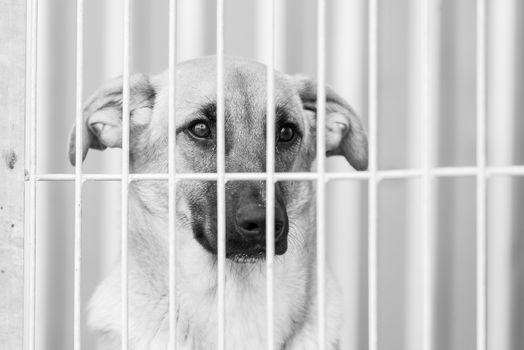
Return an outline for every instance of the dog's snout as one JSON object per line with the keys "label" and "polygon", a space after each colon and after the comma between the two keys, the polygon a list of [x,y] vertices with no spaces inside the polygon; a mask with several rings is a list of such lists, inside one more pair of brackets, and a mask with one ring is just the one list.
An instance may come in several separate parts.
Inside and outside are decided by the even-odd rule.
{"label": "dog's snout", "polygon": [[[267,242],[266,237],[267,224],[266,207],[264,199],[264,184],[261,182],[229,182],[226,186],[227,201],[226,206],[226,256],[234,261],[257,261],[265,256]],[[289,227],[288,218],[285,204],[282,198],[281,188],[275,187],[274,214],[274,254],[279,255],[285,254],[287,250],[287,238]]]}
{"label": "dog's snout", "polygon": [[[239,232],[244,239],[251,240],[258,240],[265,237],[266,219],[266,208],[256,204],[249,204],[251,205],[246,205],[238,209],[236,215],[236,224]],[[284,211],[279,206],[275,206],[275,239],[278,239],[284,232],[286,225],[286,219]]]}

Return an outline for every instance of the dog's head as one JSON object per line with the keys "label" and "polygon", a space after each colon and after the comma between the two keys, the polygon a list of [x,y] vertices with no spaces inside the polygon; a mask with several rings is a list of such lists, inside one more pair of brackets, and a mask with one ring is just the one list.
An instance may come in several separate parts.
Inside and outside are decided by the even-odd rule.
{"label": "dog's head", "polygon": [[[252,61],[228,57],[225,61],[225,116],[226,172],[265,172],[266,165],[266,66]],[[176,71],[176,143],[177,173],[207,173],[216,171],[216,58],[208,57],[179,64]],[[316,82],[303,76],[291,76],[275,72],[275,102],[276,130],[275,171],[280,172],[310,171],[316,155]],[[130,164],[132,172],[167,172],[168,102],[168,85],[167,74],[153,77],[137,74],[130,77]],[[226,184],[226,243],[227,257],[237,262],[257,260],[265,255],[265,183],[258,181],[231,181]],[[102,150],[108,147],[121,147],[122,120],[122,79],[117,79],[99,89],[87,103],[84,110],[83,157],[90,148]],[[367,139],[361,122],[348,104],[331,89],[327,89],[326,132],[326,156],[341,155],[358,171],[367,168]],[[217,253],[216,210],[216,181],[183,181],[177,185],[177,216],[190,227],[194,237],[208,252]],[[275,254],[280,255],[286,253],[289,231],[295,214],[308,204],[309,186],[301,182],[278,182],[275,186]],[[69,155],[71,162],[75,164],[75,137],[74,128],[70,140]],[[167,196],[167,186],[156,187],[155,196]]]}

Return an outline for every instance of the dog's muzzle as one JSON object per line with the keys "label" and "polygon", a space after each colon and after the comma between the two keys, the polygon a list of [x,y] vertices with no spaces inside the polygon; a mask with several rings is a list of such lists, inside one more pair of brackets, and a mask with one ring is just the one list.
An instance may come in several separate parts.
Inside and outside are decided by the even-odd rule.
{"label": "dog's muzzle", "polygon": [[[236,182],[227,182],[226,190],[226,258],[239,263],[256,262],[263,260],[266,254],[266,210],[264,196],[265,186],[263,182],[249,181],[240,181]],[[202,200],[194,202],[190,207],[191,213],[191,221],[194,237],[204,249],[213,254],[217,255],[218,245],[217,223],[216,188],[215,183],[208,183],[204,191],[205,195],[198,196]],[[282,189],[278,183],[275,187],[274,218],[274,249],[275,255],[282,255],[286,253],[288,246],[288,240],[289,223]]]}
{"label": "dog's muzzle", "polygon": [[[260,204],[250,203],[241,206],[237,209],[234,219],[234,229],[228,230],[226,246],[226,257],[237,262],[254,262],[265,258],[266,250],[266,208]],[[289,228],[287,214],[285,208],[278,201],[275,205],[274,214],[275,219],[274,223],[275,251],[275,255],[283,255],[287,250],[287,236]]]}

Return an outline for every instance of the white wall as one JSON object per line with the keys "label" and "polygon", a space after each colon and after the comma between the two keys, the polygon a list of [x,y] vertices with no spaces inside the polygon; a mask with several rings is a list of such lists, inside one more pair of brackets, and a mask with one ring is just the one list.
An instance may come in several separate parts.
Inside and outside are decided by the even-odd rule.
{"label": "white wall", "polygon": [[[419,180],[395,180],[382,183],[379,195],[379,343],[382,349],[421,349],[422,292]],[[421,66],[418,60],[421,41],[419,1],[415,0],[380,1],[379,26],[379,164],[382,170],[420,166],[421,139],[418,130],[420,119]],[[473,349],[475,345],[475,183],[473,178],[439,180],[437,186],[435,253],[434,345],[436,349]],[[439,82],[435,130],[437,142],[436,164],[440,166],[475,165],[475,0],[441,0],[440,12],[435,12],[440,40],[436,62]],[[66,154],[68,134],[74,120],[75,4],[68,0],[40,1],[39,92],[38,100],[39,172],[72,173]],[[524,349],[524,336],[520,330],[524,325],[524,240],[520,235],[524,188],[522,181],[496,178],[490,182],[489,249],[489,340],[491,349]],[[73,210],[73,184],[41,183],[39,187],[38,244],[38,343],[41,349],[70,349],[72,344]],[[363,181],[334,182],[328,186],[328,258],[344,290],[343,308],[346,318],[343,330],[342,349],[361,349],[367,348],[367,184]],[[524,7],[515,0],[489,2],[489,164],[523,163],[522,142],[519,138],[524,126],[518,115],[523,99],[523,71],[517,64],[524,51],[520,38]],[[367,0],[328,0],[327,80],[355,109],[367,124]],[[87,183],[84,192],[84,231],[83,304],[119,256],[119,183]],[[85,54],[84,89],[86,97],[105,81],[121,73],[122,61],[121,0],[91,0],[85,2]],[[276,62],[278,69],[288,73],[304,73],[314,76],[316,71],[316,10],[314,0],[277,1],[277,22]],[[132,71],[156,73],[167,68],[167,1],[147,1],[132,0]],[[265,61],[264,0],[226,0],[225,52]],[[210,0],[179,0],[179,58],[183,60],[215,53],[215,2]],[[91,152],[85,163],[86,172],[119,172],[119,151]],[[329,166],[332,171],[349,170],[341,159],[330,159]],[[94,349],[94,336],[84,327],[84,349]]]}

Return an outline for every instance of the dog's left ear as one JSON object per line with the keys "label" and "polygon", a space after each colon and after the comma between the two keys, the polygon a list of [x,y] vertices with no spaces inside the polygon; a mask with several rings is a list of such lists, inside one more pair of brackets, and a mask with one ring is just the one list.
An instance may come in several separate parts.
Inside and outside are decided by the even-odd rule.
{"label": "dog's left ear", "polygon": [[[347,102],[330,88],[326,86],[326,156],[339,155],[343,155],[356,170],[366,170],[368,166],[368,145],[366,133],[361,121]],[[305,113],[311,116],[316,120],[317,112],[317,82],[307,77],[301,75],[292,77],[302,102]]]}

